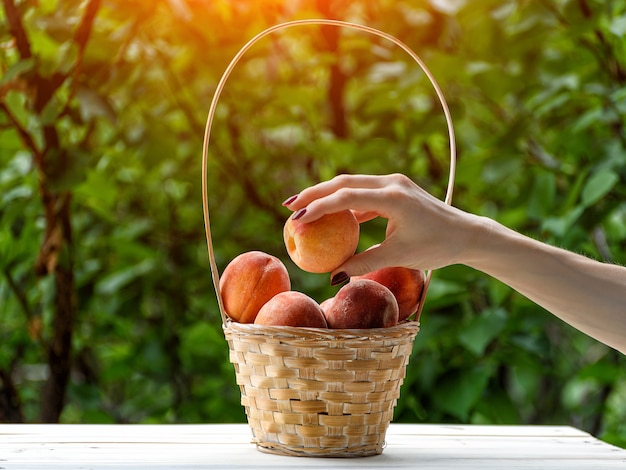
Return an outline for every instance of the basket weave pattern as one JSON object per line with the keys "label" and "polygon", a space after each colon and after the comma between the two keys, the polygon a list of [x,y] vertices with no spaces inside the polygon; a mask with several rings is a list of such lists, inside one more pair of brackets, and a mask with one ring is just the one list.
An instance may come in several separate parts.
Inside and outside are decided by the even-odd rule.
{"label": "basket weave pattern", "polygon": [[362,330],[323,330],[310,328],[264,327],[229,322],[223,329],[230,348],[230,359],[234,367],[248,421],[258,448],[263,451],[290,455],[321,456],[363,456],[380,454],[384,447],[385,436],[404,379],[414,340],[419,328],[418,322],[409,322],[390,328]]}

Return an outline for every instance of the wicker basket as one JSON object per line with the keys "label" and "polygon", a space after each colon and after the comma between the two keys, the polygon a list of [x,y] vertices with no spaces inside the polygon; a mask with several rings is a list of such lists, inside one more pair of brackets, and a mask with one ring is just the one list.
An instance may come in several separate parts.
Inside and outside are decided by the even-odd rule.
{"label": "wicker basket", "polygon": [[209,112],[204,139],[202,173],[203,208],[210,265],[225,334],[247,418],[253,434],[253,441],[261,451],[285,455],[328,457],[355,457],[381,454],[385,445],[385,435],[391,421],[419,325],[419,318],[430,279],[428,271],[419,309],[414,319],[393,327],[355,330],[282,327],[269,327],[232,322],[225,311],[219,288],[219,275],[214,255],[208,208],[207,165],[210,131],[218,99],[229,75],[240,58],[257,40],[279,29],[308,24],[323,24],[360,30],[388,39],[405,50],[420,66],[434,87],[443,109],[449,130],[451,167],[445,203],[450,204],[455,170],[455,141],[449,110],[439,86],[420,58],[399,40],[376,29],[337,20],[315,19],[287,22],[266,29],[248,42],[231,61],[217,86]]}
{"label": "wicker basket", "polygon": [[235,367],[237,382],[242,392],[242,401],[259,450],[291,455],[324,456],[363,456],[379,454],[383,449],[386,430],[391,420],[412,348],[413,341],[419,328],[417,322],[408,322],[395,327],[366,330],[331,330],[285,327],[262,327],[232,322],[223,328],[230,347],[230,358]]}

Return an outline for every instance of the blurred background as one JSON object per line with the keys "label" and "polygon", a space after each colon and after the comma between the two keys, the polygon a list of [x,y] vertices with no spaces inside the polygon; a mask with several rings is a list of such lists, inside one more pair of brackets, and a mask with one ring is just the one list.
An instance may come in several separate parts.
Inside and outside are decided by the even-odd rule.
{"label": "blurred background", "polygon": [[[350,0],[2,0],[0,22],[0,422],[160,423],[245,422],[223,333],[208,264],[200,187],[202,142],[207,112],[220,75],[239,49],[264,28],[283,21],[316,17],[348,20],[378,28],[402,40],[420,55],[440,83],[452,112],[459,152],[454,205],[487,216],[533,237],[610,263],[626,262],[626,1],[586,0]],[[301,25],[265,37],[249,51],[228,80],[213,126],[209,162],[209,195],[216,260],[221,269],[236,255],[255,248],[281,257],[290,269],[293,287],[321,301],[334,294],[327,275],[304,274],[289,261],[282,240],[282,227],[289,213],[280,203],[306,186],[341,173],[404,173],[436,195],[443,198],[449,169],[449,144],[444,116],[431,85],[408,55],[388,41],[355,30]],[[461,265],[435,271],[394,422],[570,424],[620,446],[626,446],[626,359],[613,350],[586,337],[492,278]],[[384,220],[364,224],[360,250],[383,240]]]}

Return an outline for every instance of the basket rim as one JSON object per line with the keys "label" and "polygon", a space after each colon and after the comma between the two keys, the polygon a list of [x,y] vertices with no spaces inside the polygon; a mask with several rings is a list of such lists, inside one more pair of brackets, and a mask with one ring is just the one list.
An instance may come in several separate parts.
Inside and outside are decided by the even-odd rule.
{"label": "basket rim", "polygon": [[278,336],[289,338],[312,338],[325,340],[350,339],[370,339],[373,337],[383,337],[396,336],[404,334],[416,334],[420,328],[420,322],[416,320],[408,320],[389,327],[385,327],[361,329],[342,329],[303,327],[281,326],[267,326],[250,323],[240,323],[229,319],[221,325],[225,334],[229,333],[242,334]]}

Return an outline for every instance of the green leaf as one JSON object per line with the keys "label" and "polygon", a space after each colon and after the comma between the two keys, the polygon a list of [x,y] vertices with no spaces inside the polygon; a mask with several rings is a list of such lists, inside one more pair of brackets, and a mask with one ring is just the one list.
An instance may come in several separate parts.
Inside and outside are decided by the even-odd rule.
{"label": "green leaf", "polygon": [[610,24],[609,28],[610,32],[622,40],[626,34],[626,15],[622,15],[613,18]]}
{"label": "green leaf", "polygon": [[472,319],[468,324],[464,325],[459,335],[459,341],[462,345],[476,356],[482,356],[486,348],[503,330],[507,322],[507,316],[505,310],[498,308],[486,310],[480,315]]}
{"label": "green leaf", "polygon": [[101,295],[112,295],[117,293],[123,288],[132,282],[153,270],[156,264],[154,260],[146,259],[140,263],[112,273],[102,278],[96,285],[96,291]]}
{"label": "green leaf", "polygon": [[507,390],[495,390],[489,392],[486,396],[476,404],[476,411],[480,414],[482,419],[478,420],[475,414],[472,415],[472,423],[479,424],[515,424],[520,422],[520,416],[518,408],[511,398]]}
{"label": "green leaf", "polygon": [[104,172],[93,169],[88,169],[85,181],[75,187],[75,193],[77,201],[81,202],[87,206],[92,208],[104,217],[109,218],[113,217],[112,210],[115,204],[118,193],[118,189],[111,181]]}
{"label": "green leaf", "polygon": [[584,212],[585,207],[581,205],[582,206],[577,206],[573,209],[567,212],[565,215],[557,217],[549,217],[545,219],[541,225],[542,230],[549,232],[559,237],[563,237]]}
{"label": "green leaf", "polygon": [[225,350],[223,333],[216,328],[204,322],[198,322],[184,329],[181,333],[181,342],[179,348],[179,354],[182,365],[186,371],[200,371],[198,370],[210,371],[214,366],[214,362],[216,358],[222,358],[223,354]]}
{"label": "green leaf", "polygon": [[471,368],[459,370],[450,371],[444,376],[443,380],[435,386],[437,393],[433,396],[433,400],[437,407],[457,418],[463,421],[467,420],[470,411],[480,398],[484,392],[491,373],[489,369],[483,366],[476,366]]}
{"label": "green leaf", "polygon": [[447,305],[455,302],[455,295],[466,293],[466,287],[464,284],[441,279],[433,279],[429,286],[426,298],[426,303],[430,308],[436,306]]}
{"label": "green leaf", "polygon": [[123,381],[133,374],[132,361],[134,352],[131,344],[122,342],[110,344],[99,353],[99,359],[103,366],[101,374],[101,379],[106,382]]}
{"label": "green leaf", "polygon": [[39,121],[42,126],[50,125],[54,125],[57,120],[58,120],[60,115],[63,110],[63,106],[59,102],[58,100],[53,97],[47,104],[44,108],[39,117]]}
{"label": "green leaf", "polygon": [[608,236],[616,240],[626,240],[626,203],[618,207],[613,211],[609,215],[605,220],[604,224],[605,230]]}
{"label": "green leaf", "polygon": [[618,379],[623,369],[617,364],[605,361],[599,361],[589,365],[580,370],[578,376],[580,380],[592,380],[597,383],[610,385],[615,383]]}
{"label": "green leaf", "polygon": [[577,118],[572,126],[572,132],[584,132],[595,124],[600,123],[606,121],[605,111],[600,108],[593,108],[583,113]]}
{"label": "green leaf", "polygon": [[11,112],[22,128],[27,128],[29,120],[30,114],[27,108],[27,98],[24,94],[14,90],[9,90],[7,94],[4,97],[4,101]]}
{"label": "green leaf", "polygon": [[553,206],[556,194],[556,181],[553,173],[541,172],[535,176],[533,187],[530,195],[528,207],[528,216],[534,218],[539,219],[550,213]]}
{"label": "green leaf", "polygon": [[8,83],[20,75],[33,69],[36,63],[33,57],[27,59],[21,60],[17,62],[8,68],[0,80],[0,86],[4,85]]}
{"label": "green leaf", "polygon": [[82,118],[85,122],[89,122],[97,118],[107,118],[110,122],[115,123],[116,119],[116,113],[110,102],[103,96],[94,90],[83,86],[78,88],[76,95],[79,105],[79,107]]}
{"label": "green leaf", "polygon": [[13,188],[3,193],[0,199],[0,202],[4,205],[8,204],[18,199],[27,199],[33,195],[33,189],[29,186],[24,185],[20,185]]}
{"label": "green leaf", "polygon": [[584,187],[581,196],[583,205],[588,207],[596,203],[612,190],[615,185],[619,180],[619,175],[610,169],[601,169],[591,175]]}

